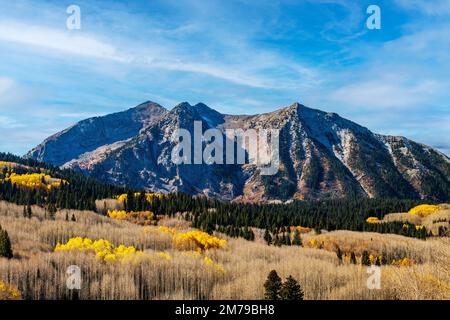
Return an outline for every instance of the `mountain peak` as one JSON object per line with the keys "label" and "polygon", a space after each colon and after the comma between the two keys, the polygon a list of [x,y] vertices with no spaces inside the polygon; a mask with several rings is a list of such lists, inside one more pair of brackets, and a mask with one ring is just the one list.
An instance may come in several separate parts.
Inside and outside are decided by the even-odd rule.
{"label": "mountain peak", "polygon": [[[378,197],[421,198],[445,200],[450,197],[448,176],[450,160],[429,148],[405,138],[397,139],[374,134],[370,130],[337,115],[304,106],[298,102],[272,112],[251,116],[225,116],[203,103],[198,103],[193,106],[187,102],[182,102],[169,111],[148,100],[133,109],[82,122],[53,136],[31,151],[27,156],[56,165],[64,165],[109,182],[156,191],[180,191],[194,194],[205,193],[224,199],[239,199],[254,201],[273,199],[322,199],[359,196]],[[241,130],[267,128],[280,130],[280,169],[276,176],[267,179],[252,165],[237,166],[222,168],[215,165],[179,166],[171,162],[172,142],[169,135],[180,127],[192,132],[194,121],[202,121],[203,131],[213,127],[223,131],[229,128]],[[142,135],[143,129],[152,134]]]}
{"label": "mountain peak", "polygon": [[127,110],[106,115],[82,120],[71,127],[64,130],[53,135],[27,153],[26,157],[37,159],[40,161],[56,165],[62,165],[70,161],[79,157],[83,154],[94,150],[100,147],[129,139],[135,136],[144,128],[167,113],[166,109],[158,104],[150,101],[147,101]]}
{"label": "mountain peak", "polygon": [[195,107],[199,109],[206,109],[204,108],[208,109],[212,109],[211,108],[202,102],[197,103],[194,107]]}
{"label": "mountain peak", "polygon": [[177,105],[172,109],[171,113],[179,116],[183,116],[183,114],[186,118],[189,114],[189,118],[205,121],[209,127],[214,127],[224,122],[224,117],[222,114],[203,103],[198,103],[193,106],[187,102],[182,102]]}
{"label": "mountain peak", "polygon": [[149,100],[142,103],[135,107],[131,108],[131,110],[142,111],[140,110],[145,110],[150,108],[165,109],[164,107],[157,103]]}
{"label": "mountain peak", "polygon": [[178,103],[173,109],[174,110],[191,110],[191,112],[194,108],[193,107],[190,103],[185,101],[185,102]]}

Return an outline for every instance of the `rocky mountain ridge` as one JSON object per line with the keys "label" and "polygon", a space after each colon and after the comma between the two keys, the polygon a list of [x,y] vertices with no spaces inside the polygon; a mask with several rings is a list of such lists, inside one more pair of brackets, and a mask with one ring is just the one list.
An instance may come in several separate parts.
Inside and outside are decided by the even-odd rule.
{"label": "rocky mountain ridge", "polygon": [[[127,111],[85,120],[49,138],[28,153],[28,157],[63,167],[71,168],[105,181],[160,192],[182,191],[193,194],[202,194],[226,200],[247,201],[251,202],[294,199],[309,200],[335,198],[350,196],[377,197],[422,198],[445,201],[450,200],[450,159],[442,153],[422,144],[400,137],[393,137],[373,133],[368,129],[335,114],[309,108],[298,103],[269,113],[253,115],[224,115],[202,103],[193,106],[186,102],[179,104],[169,111],[154,102],[147,102]],[[223,131],[227,129],[280,129],[280,168],[275,176],[262,176],[257,166],[250,164],[210,165],[206,164],[176,165],[170,160],[174,143],[171,137],[176,128],[185,128],[192,134],[194,121],[202,121],[204,131],[213,127]]]}

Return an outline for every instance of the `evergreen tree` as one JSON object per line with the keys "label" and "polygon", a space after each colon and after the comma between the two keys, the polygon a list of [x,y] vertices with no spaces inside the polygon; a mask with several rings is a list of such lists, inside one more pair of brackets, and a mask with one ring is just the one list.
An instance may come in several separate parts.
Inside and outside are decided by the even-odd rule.
{"label": "evergreen tree", "polygon": [[291,246],[291,236],[290,232],[288,232],[285,239],[285,243],[284,244],[288,246]]}
{"label": "evergreen tree", "polygon": [[0,257],[5,257],[3,258],[11,259],[13,256],[10,239],[8,234],[6,230],[3,230],[1,226],[0,227]]}
{"label": "evergreen tree", "polygon": [[32,216],[32,210],[31,205],[27,205],[27,216],[30,220]]}
{"label": "evergreen tree", "polygon": [[49,215],[49,219],[54,220],[55,220],[55,218],[57,210],[55,205],[54,204],[50,204],[48,210]]}
{"label": "evergreen tree", "polygon": [[265,283],[264,282],[265,294],[265,299],[268,300],[279,300],[280,298],[280,291],[282,287],[282,281],[275,270],[272,270],[269,274],[267,279]]}
{"label": "evergreen tree", "polygon": [[377,266],[381,266],[382,262],[381,264],[381,258],[379,257],[377,257],[375,264]]}
{"label": "evergreen tree", "polygon": [[280,240],[280,245],[287,245],[287,242],[286,235],[283,231],[282,233],[282,236]]}
{"label": "evergreen tree", "polygon": [[264,235],[264,239],[267,243],[269,245],[273,244],[272,243],[272,238],[270,233],[268,229],[266,227]]}
{"label": "evergreen tree", "polygon": [[369,253],[366,251],[364,251],[362,255],[361,262],[362,265],[370,266],[371,264]]}
{"label": "evergreen tree", "polygon": [[130,189],[127,193],[127,198],[125,204],[125,208],[127,212],[135,211],[135,203],[134,194]]}
{"label": "evergreen tree", "polygon": [[106,216],[108,211],[107,209],[107,205],[105,200],[103,203],[103,207],[102,212],[101,212],[103,216]]}
{"label": "evergreen tree", "polygon": [[342,265],[343,256],[342,252],[339,246],[338,245],[336,252],[337,257],[340,265],[341,263]]}
{"label": "evergreen tree", "polygon": [[351,252],[350,262],[353,264],[357,264],[356,257],[355,253],[353,252]]}
{"label": "evergreen tree", "polygon": [[277,232],[275,235],[274,245],[277,246],[281,246],[281,242],[278,234]]}
{"label": "evergreen tree", "polygon": [[293,245],[300,246],[302,245],[302,240],[300,236],[300,234],[298,230],[295,230],[293,242]]}
{"label": "evergreen tree", "polygon": [[298,282],[291,276],[290,275],[282,285],[282,287],[280,291],[280,298],[283,300],[303,300],[304,296],[304,294]]}

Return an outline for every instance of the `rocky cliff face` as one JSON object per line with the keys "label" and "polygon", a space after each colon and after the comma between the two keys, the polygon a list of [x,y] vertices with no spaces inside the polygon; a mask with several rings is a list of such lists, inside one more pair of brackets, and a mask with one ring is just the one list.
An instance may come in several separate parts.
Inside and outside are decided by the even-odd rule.
{"label": "rocky cliff face", "polygon": [[[256,201],[299,199],[321,199],[351,196],[415,198],[426,198],[448,201],[450,197],[450,158],[427,146],[419,144],[402,137],[392,137],[375,134],[363,127],[332,113],[328,113],[306,107],[297,103],[271,113],[249,116],[223,115],[203,104],[192,106],[184,102],[169,111],[154,103],[148,102],[137,107],[121,113],[85,120],[49,138],[28,153],[30,157],[56,165],[75,169],[105,181],[156,191],[181,191],[193,194],[203,194],[227,200]],[[179,128],[187,129],[193,136],[195,121],[203,121],[203,131],[212,128],[225,129],[280,129],[280,167],[276,176],[263,176],[257,166],[250,164],[239,165],[235,164],[226,165],[190,164],[175,165],[170,158],[174,143],[171,138],[174,131]]]}
{"label": "rocky cliff face", "polygon": [[131,138],[139,134],[139,131],[147,126],[153,121],[158,119],[168,111],[156,103],[146,102],[134,108],[125,111],[104,116],[87,119],[80,122],[73,126],[50,137],[29,152],[27,156],[55,165],[62,165],[86,153],[101,147]]}

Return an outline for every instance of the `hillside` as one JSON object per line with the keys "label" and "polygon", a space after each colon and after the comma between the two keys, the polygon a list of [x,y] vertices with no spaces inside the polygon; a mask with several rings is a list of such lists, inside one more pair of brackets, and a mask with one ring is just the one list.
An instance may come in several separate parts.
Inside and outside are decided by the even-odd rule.
{"label": "hillside", "polygon": [[[449,299],[450,251],[450,204],[424,204],[420,201],[392,199],[344,199],[313,202],[297,201],[286,204],[254,204],[233,203],[178,193],[162,194],[118,188],[68,170],[63,170],[33,160],[0,153],[0,299],[263,299],[264,282],[270,270],[275,269],[283,279],[292,275],[301,286],[306,299]],[[380,265],[383,277],[380,291],[367,288],[367,275],[365,266]],[[82,269],[82,290],[67,289],[67,267],[76,265]]]}
{"label": "hillside", "polygon": [[[225,243],[207,250],[194,251],[196,246],[185,246],[180,241],[189,232],[195,231],[179,216],[161,219],[156,226],[143,227],[129,222],[104,217],[89,211],[59,210],[52,221],[41,207],[32,206],[33,218],[21,217],[22,207],[0,201],[0,224],[10,235],[14,259],[0,258],[0,280],[17,289],[23,299],[160,299],[262,299],[264,294],[263,285],[269,271],[275,269],[284,280],[290,274],[299,282],[307,299],[449,299],[450,255],[448,238],[433,238],[426,241],[394,235],[365,232],[335,231],[318,235],[311,231],[301,235],[303,246],[268,246],[263,238],[263,230],[255,229],[255,241],[249,241],[215,232],[215,238]],[[366,268],[360,265],[365,251],[375,257],[383,256],[386,261],[382,266],[382,285],[380,290],[368,290]],[[93,241],[102,239],[102,246],[109,242],[116,248],[124,244],[123,255],[116,253],[108,257],[91,249],[83,250],[82,243],[87,248],[93,243],[76,237],[82,237]],[[71,265],[78,265],[83,273],[82,290],[69,290],[66,286],[66,270]],[[337,245],[342,251],[342,260],[335,252]],[[356,261],[352,264],[350,254],[355,253]],[[72,238],[71,245],[64,246]],[[67,216],[74,218],[67,222]]]}
{"label": "hillside", "polygon": [[44,206],[53,210],[57,208],[86,209],[91,210],[95,210],[95,200],[99,198],[107,198],[128,191],[128,189],[107,184],[73,171],[56,167],[31,159],[26,159],[10,154],[0,153],[0,200],[4,200],[18,204],[27,205],[35,205]]}
{"label": "hillside", "polygon": [[[223,115],[203,104],[193,106],[183,102],[169,111],[154,103],[148,102],[135,108],[121,113],[85,120],[51,137],[28,153],[28,157],[66,168],[70,168],[109,183],[157,192],[170,192],[179,191],[191,194],[201,194],[225,200],[252,202],[295,199],[308,200],[353,197],[389,197],[423,199],[447,202],[450,198],[450,158],[429,147],[404,138],[379,135],[336,114],[312,109],[297,103],[270,113],[249,116]],[[227,129],[252,129],[271,128],[280,130],[280,169],[275,176],[262,176],[256,165],[206,165],[175,165],[171,160],[171,152],[174,145],[170,137],[177,128],[184,128],[193,134],[193,121],[203,121],[203,131],[209,128],[217,128],[223,132]]]}

